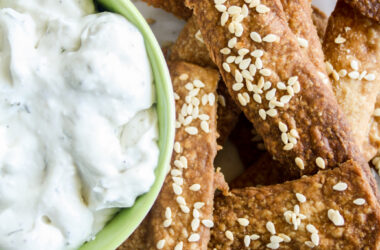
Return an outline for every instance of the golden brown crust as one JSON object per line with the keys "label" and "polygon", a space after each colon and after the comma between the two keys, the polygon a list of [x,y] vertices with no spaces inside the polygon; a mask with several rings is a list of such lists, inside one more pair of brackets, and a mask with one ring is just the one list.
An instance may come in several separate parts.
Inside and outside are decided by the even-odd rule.
{"label": "golden brown crust", "polygon": [[312,16],[313,24],[314,24],[317,30],[318,35],[321,42],[322,44],[324,37],[328,21],[328,18],[325,13],[315,6],[312,6],[312,11],[313,9]]}
{"label": "golden brown crust", "polygon": [[361,14],[371,18],[379,22],[380,20],[380,1],[378,0],[343,0],[347,3],[358,10]]}
{"label": "golden brown crust", "polygon": [[303,53],[305,53],[305,57],[308,57],[313,64],[318,68],[318,70],[325,74],[324,57],[320,40],[319,39],[316,27],[313,23],[312,14],[311,1],[307,0],[281,0],[282,5],[286,20],[290,29],[297,39],[305,39],[307,42],[307,47],[304,47],[302,41],[300,44],[300,48]]}
{"label": "golden brown crust", "polygon": [[[270,69],[272,73],[269,77],[261,78],[258,73],[252,83],[257,84],[259,79],[272,82],[272,88],[280,80],[287,82],[292,76],[297,76],[301,87],[299,93],[295,95],[285,107],[276,109],[278,113],[275,117],[268,116],[264,121],[259,114],[260,109],[268,110],[268,102],[265,98],[265,94],[262,95],[262,104],[256,103],[250,97],[250,102],[246,106],[240,105],[246,116],[254,124],[257,131],[263,138],[267,149],[280,162],[287,165],[290,174],[295,175],[309,174],[317,172],[316,157],[322,157],[328,167],[332,167],[351,158],[360,158],[353,145],[348,127],[339,109],[333,94],[329,89],[328,79],[324,78],[315,67],[301,51],[295,36],[287,25],[280,1],[262,1],[271,10],[265,14],[259,14],[252,9],[249,15],[243,22],[245,30],[236,46],[240,48],[247,48],[250,52],[259,49],[266,51],[261,58],[265,67]],[[244,87],[239,91],[233,91],[232,86],[236,82],[234,75],[225,71],[222,65],[226,60],[227,56],[221,55],[220,50],[227,46],[228,40],[234,36],[228,32],[228,24],[223,27],[219,25],[220,19],[220,13],[215,9],[212,0],[194,0],[189,2],[193,9],[206,44],[209,48],[212,58],[218,66],[233,98],[239,103],[238,94],[249,93],[249,97],[253,94]],[[285,123],[289,129],[296,129],[300,137],[292,150],[285,151],[279,128],[279,121]],[[280,37],[278,42],[271,43],[267,42],[257,43],[251,40],[250,33],[254,31],[264,36],[273,33]],[[302,171],[295,163],[296,156],[303,159],[305,167]],[[228,4],[242,6],[245,2],[241,0],[232,0]],[[277,100],[287,92],[283,90],[277,90]],[[230,64],[231,72],[235,73],[236,64]],[[237,54],[234,48],[233,55]]]}
{"label": "golden brown crust", "polygon": [[[175,141],[180,144],[181,151],[173,154],[172,161],[172,169],[181,171],[182,175],[177,177],[183,177],[182,192],[176,194],[173,186],[175,174],[172,171],[166,179],[160,194],[151,211],[151,239],[156,243],[164,239],[166,242],[163,249],[172,249],[182,241],[184,249],[205,249],[210,236],[209,228],[205,227],[202,222],[196,230],[192,230],[191,224],[194,218],[194,204],[197,202],[205,202],[204,206],[197,210],[200,214],[199,220],[212,219],[212,212],[214,192],[214,174],[213,161],[216,154],[216,104],[210,103],[203,105],[202,102],[199,106],[199,114],[204,114],[209,116],[209,120],[206,121],[209,126],[208,134],[201,129],[200,119],[195,119],[188,125],[183,125],[177,129]],[[169,63],[174,90],[179,97],[176,101],[177,121],[181,120],[182,112],[186,97],[190,92],[184,85],[199,79],[205,86],[201,88],[197,96],[200,101],[204,95],[215,95],[217,83],[219,79],[219,74],[216,70],[202,68],[191,64],[180,62]],[[172,224],[166,228],[163,226],[165,219],[165,213],[168,206],[171,210]],[[181,156],[187,159],[187,168],[178,168],[174,161],[181,160]],[[177,201],[178,197],[182,197],[186,203],[185,207],[189,209],[188,214],[183,211]],[[191,135],[185,130],[191,126],[198,128],[198,134]],[[189,242],[189,238],[193,233],[197,233],[200,238],[195,242]],[[200,191],[192,191],[191,186],[195,184],[200,184]],[[184,74],[188,76],[186,80]]]}
{"label": "golden brown crust", "polygon": [[[244,249],[244,235],[257,234],[260,238],[249,241],[251,249],[266,249],[267,244],[277,239],[273,237],[271,241],[270,236],[284,234],[290,237],[290,242],[283,242],[279,244],[280,249],[310,249],[305,242],[318,238],[319,242],[317,249],[380,249],[380,207],[367,182],[361,167],[351,160],[337,169],[322,171],[311,177],[305,177],[298,180],[277,185],[257,188],[249,188],[232,190],[230,196],[216,196],[214,216],[215,226],[212,230],[212,236],[208,247],[219,249]],[[292,219],[287,223],[284,214],[287,210],[288,216],[293,217],[292,212],[296,212],[298,204],[301,215],[306,215],[301,221],[296,231]],[[328,216],[328,209],[337,210],[344,220],[344,225],[336,226]],[[347,183],[347,189],[343,191],[338,191],[333,188],[338,182]],[[267,222],[273,222],[276,233],[272,235],[267,228]],[[250,225],[242,225],[238,222],[238,218],[247,218]],[[226,238],[227,229],[233,234],[233,241]],[[317,230],[317,236],[312,236],[313,228],[307,224],[313,225]],[[296,197],[296,193],[302,194],[306,199],[303,203],[302,196]],[[358,205],[361,197],[366,202],[362,205]]]}
{"label": "golden brown crust", "polygon": [[286,176],[283,175],[283,172],[278,162],[274,160],[270,154],[266,152],[256,161],[239,176],[235,179],[229,184],[231,188],[235,189],[236,188],[252,187],[259,186],[264,186],[278,184],[287,181]]}
{"label": "golden brown crust", "polygon": [[161,8],[173,14],[178,17],[186,20],[190,18],[193,12],[184,5],[184,0],[142,0],[150,5],[157,8]]}
{"label": "golden brown crust", "polygon": [[[378,150],[378,144],[375,140],[372,145],[369,135],[370,131],[370,122],[374,112],[376,99],[380,89],[380,53],[380,24],[373,20],[362,15],[357,11],[342,1],[340,1],[337,5],[329,20],[329,22],[324,43],[324,50],[327,62],[332,65],[333,70],[330,69],[330,76],[335,94],[337,98],[338,102],[346,116],[348,121],[351,125],[353,135],[367,161],[371,160]],[[353,79],[349,74],[353,72],[359,72],[355,74],[373,74],[375,79],[371,81],[366,80],[367,75],[360,79]],[[338,36],[346,40],[343,43],[337,44],[336,40]],[[358,69],[354,69],[350,64],[357,64]],[[343,74],[343,70],[348,73]]]}
{"label": "golden brown crust", "polygon": [[[219,79],[219,73],[212,69],[208,69],[184,62],[170,62],[169,67],[176,97],[177,125],[174,150],[171,163],[171,170],[166,179],[159,195],[152,209],[149,214],[149,218],[124,244],[124,249],[155,249],[159,241],[165,240],[161,249],[173,249],[178,244],[183,244],[183,249],[206,249],[210,234],[210,230],[201,223],[197,228],[192,228],[195,210],[200,213],[199,218],[200,222],[205,219],[212,219],[213,201],[215,188],[227,189],[222,173],[214,174],[213,160],[216,154],[216,102],[210,102],[203,106],[202,100],[198,107],[200,115],[207,115],[208,119],[201,118],[208,124],[209,132],[202,129],[200,117],[193,119],[190,124],[184,125],[183,121],[190,116],[183,117],[184,111],[189,109],[183,107],[191,90],[199,88],[199,92],[194,96],[200,100],[205,94],[215,96],[217,83]],[[199,239],[193,242],[189,242],[189,236],[194,233],[199,234]],[[188,128],[196,128],[199,133],[193,134]],[[204,202],[203,206],[196,209],[196,202]],[[187,83],[193,84],[191,89]],[[199,183],[199,187],[192,186]],[[170,210],[169,217],[166,210]],[[203,82],[204,87],[200,86]]]}

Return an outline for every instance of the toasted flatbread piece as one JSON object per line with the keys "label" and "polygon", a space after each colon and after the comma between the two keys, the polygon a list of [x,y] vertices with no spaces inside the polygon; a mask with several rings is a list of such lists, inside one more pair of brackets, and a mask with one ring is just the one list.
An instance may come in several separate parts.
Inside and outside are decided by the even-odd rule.
{"label": "toasted flatbread piece", "polygon": [[[296,176],[315,173],[322,168],[333,167],[349,159],[363,160],[353,141],[348,124],[339,108],[334,95],[329,86],[329,81],[302,52],[296,37],[289,28],[280,1],[261,1],[261,4],[251,8],[242,0],[233,0],[226,2],[226,7],[232,14],[225,14],[217,10],[212,0],[189,0],[188,5],[192,7],[206,45],[209,49],[211,57],[218,66],[231,95],[241,108],[249,120],[253,122],[258,134],[263,137],[266,148],[279,162],[285,166],[289,175]],[[226,15],[230,16],[223,27],[220,22]],[[224,48],[231,53],[220,53]],[[369,168],[364,162],[364,168]]]}
{"label": "toasted flatbread piece", "polygon": [[187,8],[184,4],[184,0],[142,0],[150,5],[157,8],[161,8],[173,14],[178,17],[186,20],[190,18],[192,14],[191,10]]}
{"label": "toasted flatbread piece", "polygon": [[313,176],[277,185],[257,188],[249,188],[232,190],[230,196],[219,196],[215,198],[214,226],[209,247],[211,249],[308,249],[315,247],[317,249],[380,249],[380,208],[363,171],[359,165],[352,161],[348,161],[338,168],[322,171]]}
{"label": "toasted flatbread piece", "polygon": [[378,0],[343,0],[347,3],[356,9],[362,14],[375,20],[379,22],[380,20],[380,1]]}
{"label": "toasted flatbread piece", "polygon": [[216,129],[216,87],[219,80],[219,75],[217,71],[182,62],[170,62],[169,67],[175,92],[177,117],[175,142],[171,165],[171,170],[167,176],[161,191],[149,215],[148,220],[145,225],[148,229],[139,229],[132,238],[132,244],[127,240],[125,249],[140,249],[141,242],[145,242],[146,249],[173,249],[177,246],[186,249],[206,249],[210,236],[210,227],[212,223],[212,216],[214,193],[216,186],[223,186],[220,173],[215,174],[213,164],[217,147],[216,138],[217,134]]}
{"label": "toasted flatbread piece", "polygon": [[330,18],[324,42],[324,50],[331,80],[336,97],[351,126],[354,138],[355,139],[367,161],[371,160],[379,150],[379,140],[374,136],[371,137],[370,127],[375,108],[376,99],[380,89],[380,23],[362,15],[357,10],[340,0]]}

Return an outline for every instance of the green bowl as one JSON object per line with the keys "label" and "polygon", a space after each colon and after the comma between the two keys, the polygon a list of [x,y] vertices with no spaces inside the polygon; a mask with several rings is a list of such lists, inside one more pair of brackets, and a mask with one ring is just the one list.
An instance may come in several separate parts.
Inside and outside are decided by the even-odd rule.
{"label": "green bowl", "polygon": [[83,245],[79,250],[112,250],[116,248],[129,237],[142,221],[152,206],[162,186],[167,173],[169,169],[174,137],[175,125],[174,127],[175,113],[173,91],[169,72],[163,55],[160,47],[148,24],[133,4],[128,0],[97,0],[96,3],[106,10],[120,14],[126,18],[138,28],[144,37],[145,44],[153,72],[156,89],[159,130],[159,143],[160,153],[158,165],[155,171],[156,179],[149,192],[139,197],[132,208],[123,209],[97,234],[95,239]]}

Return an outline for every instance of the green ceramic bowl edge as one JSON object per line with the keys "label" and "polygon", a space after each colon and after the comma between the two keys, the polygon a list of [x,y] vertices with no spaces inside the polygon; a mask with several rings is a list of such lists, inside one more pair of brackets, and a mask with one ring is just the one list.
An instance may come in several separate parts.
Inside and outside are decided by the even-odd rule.
{"label": "green ceramic bowl edge", "polygon": [[83,245],[79,250],[111,250],[116,248],[131,235],[138,226],[149,211],[158,195],[163,183],[169,168],[174,138],[174,122],[175,118],[174,101],[170,75],[163,55],[160,47],[148,24],[133,4],[128,0],[97,0],[96,2],[109,11],[120,14],[126,18],[138,28],[143,35],[145,40],[145,44],[151,64],[156,86],[157,103],[157,107],[159,123],[159,142],[160,154],[158,166],[155,171],[156,179],[149,192],[139,197],[133,207],[129,208],[123,209],[97,234],[95,239]]}

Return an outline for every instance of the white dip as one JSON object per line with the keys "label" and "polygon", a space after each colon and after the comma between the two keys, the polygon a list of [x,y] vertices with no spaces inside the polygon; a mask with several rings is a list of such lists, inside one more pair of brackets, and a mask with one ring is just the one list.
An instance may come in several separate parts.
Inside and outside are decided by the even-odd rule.
{"label": "white dip", "polygon": [[157,166],[159,151],[157,143],[158,135],[156,111],[154,107],[155,93],[151,71],[142,36],[137,29],[121,16],[108,13],[94,14],[94,7],[91,0],[0,0],[0,239],[0,250],[17,249],[38,250],[75,249],[101,229],[117,208],[132,206],[138,196],[148,191],[155,179],[154,170]]}

